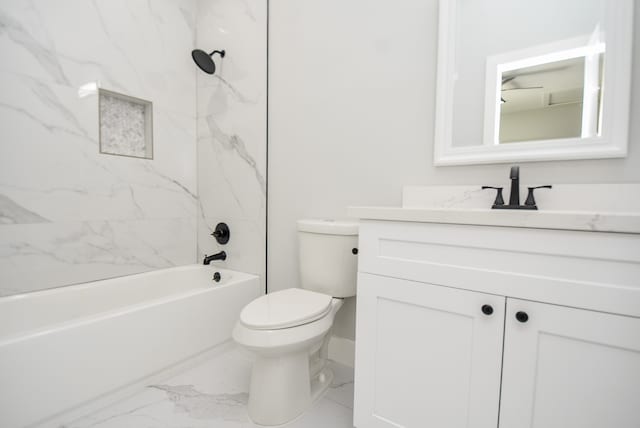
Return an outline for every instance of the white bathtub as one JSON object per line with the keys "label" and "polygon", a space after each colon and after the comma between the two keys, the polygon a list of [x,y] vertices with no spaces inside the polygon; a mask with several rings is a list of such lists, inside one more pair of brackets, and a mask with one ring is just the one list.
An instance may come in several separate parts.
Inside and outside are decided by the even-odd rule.
{"label": "white bathtub", "polygon": [[[201,265],[191,265],[4,298],[0,298],[0,427],[9,428],[35,425],[98,397],[138,381],[228,340],[241,308],[261,293],[258,276]],[[212,280],[215,271],[220,272],[222,279],[217,283]]]}

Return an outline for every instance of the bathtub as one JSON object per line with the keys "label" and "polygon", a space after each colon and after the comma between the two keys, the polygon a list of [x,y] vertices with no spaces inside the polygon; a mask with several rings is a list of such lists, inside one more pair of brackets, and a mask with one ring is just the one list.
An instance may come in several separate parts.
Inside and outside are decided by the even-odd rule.
{"label": "bathtub", "polygon": [[[201,265],[190,265],[4,298],[0,298],[0,427],[8,428],[38,425],[96,398],[137,382],[228,340],[242,307],[261,294],[258,276]],[[221,274],[220,283],[212,280],[215,271]]]}

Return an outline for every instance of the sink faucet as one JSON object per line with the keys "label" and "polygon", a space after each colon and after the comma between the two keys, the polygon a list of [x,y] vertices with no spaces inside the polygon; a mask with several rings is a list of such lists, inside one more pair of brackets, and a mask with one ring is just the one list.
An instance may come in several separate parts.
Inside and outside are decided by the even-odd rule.
{"label": "sink faucet", "polygon": [[205,255],[203,262],[204,265],[208,265],[212,262],[210,261],[222,260],[222,261],[226,260],[226,255],[225,251],[220,251],[219,253],[209,256]]}
{"label": "sink faucet", "polygon": [[502,194],[503,187],[482,186],[482,189],[493,189],[497,190],[497,195],[493,205],[492,204],[492,209],[515,209],[536,210],[538,209],[535,201],[534,194],[534,189],[545,188],[552,189],[551,185],[538,186],[534,187],[528,187],[528,194],[524,205],[520,205],[519,182],[519,166],[512,166],[510,172],[511,185],[510,190],[509,204],[505,206]]}
{"label": "sink faucet", "polygon": [[519,189],[519,166],[512,166],[510,173],[511,186],[510,191],[509,206],[520,206]]}

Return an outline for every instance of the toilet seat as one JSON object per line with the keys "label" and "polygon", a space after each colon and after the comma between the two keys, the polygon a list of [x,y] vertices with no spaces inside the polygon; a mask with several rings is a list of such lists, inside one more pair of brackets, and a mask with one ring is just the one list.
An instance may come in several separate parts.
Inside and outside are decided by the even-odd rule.
{"label": "toilet seat", "polygon": [[294,327],[269,330],[265,329],[256,329],[245,326],[242,322],[238,321],[233,329],[232,336],[235,341],[247,349],[258,352],[262,355],[267,355],[280,354],[306,348],[311,344],[321,339],[332,327],[335,314],[343,304],[343,299],[332,299],[330,305],[329,313],[322,317],[310,322]]}
{"label": "toilet seat", "polygon": [[310,323],[326,316],[331,310],[332,297],[324,294],[297,288],[290,288],[262,296],[249,303],[242,311],[240,315],[240,323],[247,328],[255,330],[277,330],[295,327]]}

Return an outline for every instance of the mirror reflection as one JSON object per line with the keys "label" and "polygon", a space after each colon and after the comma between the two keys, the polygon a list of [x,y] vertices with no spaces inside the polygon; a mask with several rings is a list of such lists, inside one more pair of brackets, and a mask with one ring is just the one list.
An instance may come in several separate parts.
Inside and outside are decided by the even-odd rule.
{"label": "mirror reflection", "polygon": [[529,141],[562,139],[569,138],[585,138],[600,134],[601,125],[603,66],[604,54],[596,54],[595,58],[589,58],[584,56],[519,68],[502,72],[500,78],[499,111],[499,144]]}
{"label": "mirror reflection", "polygon": [[631,78],[633,27],[637,14],[633,12],[634,0],[439,0],[438,71],[434,144],[434,165],[455,165],[521,161],[541,161],[567,159],[590,159],[624,157],[627,153]]}

